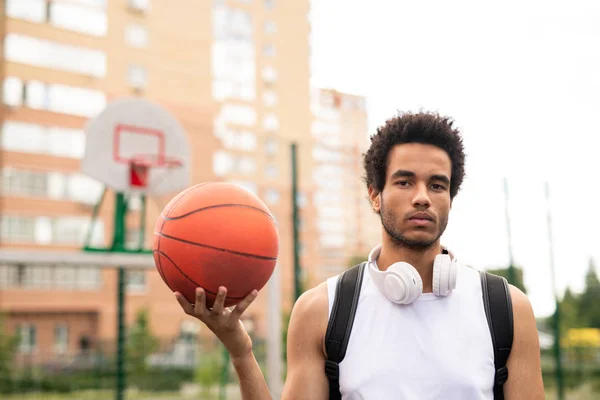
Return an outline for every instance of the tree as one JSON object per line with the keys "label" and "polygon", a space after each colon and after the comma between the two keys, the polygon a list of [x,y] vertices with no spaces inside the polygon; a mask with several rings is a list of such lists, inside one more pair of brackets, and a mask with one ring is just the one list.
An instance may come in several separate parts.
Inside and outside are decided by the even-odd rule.
{"label": "tree", "polygon": [[565,337],[569,329],[575,328],[582,327],[581,319],[579,315],[580,306],[580,302],[579,297],[572,293],[571,289],[567,288],[565,292],[562,300],[559,304],[560,308],[561,324],[561,337]]}
{"label": "tree", "polygon": [[500,268],[487,270],[487,272],[506,278],[509,282],[511,284],[519,289],[524,293],[527,293],[523,278],[523,269],[515,266],[514,268],[515,272],[515,282],[510,282],[509,277],[509,268]]}
{"label": "tree", "polygon": [[8,333],[4,323],[5,319],[4,315],[0,312],[0,394],[5,387],[9,385],[12,377],[11,371],[14,370],[14,359],[19,340],[19,338],[16,334],[12,335]]}
{"label": "tree", "polygon": [[205,352],[201,352],[195,371],[195,381],[200,384],[201,390],[202,398],[209,398],[211,388],[218,384],[220,380],[224,365],[224,359],[221,345],[215,348]]}
{"label": "tree", "polygon": [[581,294],[579,302],[579,317],[584,326],[594,328],[600,328],[600,307],[598,307],[598,303],[600,300],[600,280],[598,279],[597,270],[593,259],[590,259],[589,266],[586,276],[584,292]]}
{"label": "tree", "polygon": [[144,309],[138,311],[134,325],[131,327],[127,343],[127,360],[131,373],[138,376],[146,372],[147,368],[146,363],[147,357],[158,349],[158,340],[151,332],[149,324],[149,319],[148,310]]}

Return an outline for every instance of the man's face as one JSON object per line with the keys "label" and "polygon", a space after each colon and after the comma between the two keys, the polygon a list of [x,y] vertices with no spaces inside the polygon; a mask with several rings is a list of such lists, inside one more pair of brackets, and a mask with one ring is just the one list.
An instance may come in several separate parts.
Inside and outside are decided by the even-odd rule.
{"label": "man's face", "polygon": [[379,212],[384,230],[393,242],[399,246],[423,250],[429,248],[437,242],[446,228],[451,204],[450,194],[451,160],[445,151],[435,146],[417,143],[399,144],[392,148],[388,156],[385,187],[379,194],[371,188],[369,192],[375,211]]}

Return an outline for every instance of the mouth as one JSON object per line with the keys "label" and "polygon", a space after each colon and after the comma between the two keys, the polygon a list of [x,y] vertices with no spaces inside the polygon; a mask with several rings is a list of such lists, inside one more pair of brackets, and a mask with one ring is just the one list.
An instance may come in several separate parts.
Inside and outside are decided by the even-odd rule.
{"label": "mouth", "polygon": [[423,212],[419,212],[414,214],[409,218],[409,221],[420,222],[424,222],[422,223],[429,222],[434,222],[434,220],[432,216],[427,213]]}
{"label": "mouth", "polygon": [[427,213],[423,212],[419,212],[414,214],[408,219],[409,224],[410,224],[417,227],[425,227],[434,224],[434,218],[430,215]]}

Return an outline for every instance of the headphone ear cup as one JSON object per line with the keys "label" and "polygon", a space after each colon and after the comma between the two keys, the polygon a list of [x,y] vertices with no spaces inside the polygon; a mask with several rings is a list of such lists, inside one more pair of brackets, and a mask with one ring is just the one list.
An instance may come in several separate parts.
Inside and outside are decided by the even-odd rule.
{"label": "headphone ear cup", "polygon": [[392,301],[399,304],[409,304],[416,300],[422,293],[422,280],[417,270],[411,265],[405,262],[399,262],[391,265],[386,272],[382,284],[382,288],[385,295]]}
{"label": "headphone ear cup", "polygon": [[449,278],[449,288],[452,292],[456,287],[458,271],[458,263],[457,258],[453,259],[450,265]]}
{"label": "headphone ear cup", "polygon": [[[448,254],[438,254],[434,261],[432,286],[434,295],[439,296],[447,296],[452,290],[456,282],[456,273],[452,274],[452,268],[456,269],[456,267]],[[453,278],[454,283],[450,282]]]}

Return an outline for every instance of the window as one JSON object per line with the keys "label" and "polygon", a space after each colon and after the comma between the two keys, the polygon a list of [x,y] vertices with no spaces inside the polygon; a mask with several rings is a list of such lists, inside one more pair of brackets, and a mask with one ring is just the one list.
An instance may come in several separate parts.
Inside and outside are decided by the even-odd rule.
{"label": "window", "polygon": [[296,201],[299,208],[305,208],[308,203],[308,199],[305,193],[303,192],[298,192],[297,195]]}
{"label": "window", "polygon": [[39,125],[14,121],[5,121],[2,126],[1,147],[5,150],[45,154],[49,154],[57,156],[81,159],[85,151],[85,135],[83,131],[75,129],[56,127],[47,127]]}
{"label": "window", "polygon": [[3,86],[3,90],[4,104],[10,106],[14,107],[21,106],[23,101],[23,83],[20,78],[12,77],[8,77],[4,79]]}
{"label": "window", "polygon": [[68,326],[65,324],[59,324],[54,327],[54,351],[57,353],[63,353],[67,351],[68,347]]}
{"label": "window", "polygon": [[251,126],[255,125],[256,121],[256,112],[254,108],[250,106],[240,105],[227,104],[222,107],[220,112],[218,118],[220,122],[229,123],[239,125]]}
{"label": "window", "polygon": [[[81,246],[86,238],[88,231],[90,222],[90,218],[86,216],[77,216],[55,217],[55,218],[40,216],[35,217],[18,215],[4,215],[0,217],[0,239],[10,243],[16,242],[21,243],[52,244],[58,244],[76,246]],[[91,239],[92,245],[100,245],[104,244],[104,226],[103,221],[96,221],[92,232]]]}
{"label": "window", "polygon": [[276,23],[273,21],[266,21],[264,24],[264,32],[267,34],[272,34],[276,33],[277,29]]}
{"label": "window", "polygon": [[105,11],[88,7],[73,4],[57,2],[49,2],[50,12],[50,16],[49,20],[52,25],[64,29],[95,36],[105,36],[107,32],[107,16]]}
{"label": "window", "polygon": [[77,3],[83,6],[87,6],[93,8],[101,9],[105,9],[107,4],[107,0],[70,0],[71,3]]}
{"label": "window", "polygon": [[278,177],[279,173],[278,168],[274,165],[268,165],[265,169],[265,175],[270,178],[273,179]]}
{"label": "window", "polygon": [[45,197],[48,192],[48,184],[47,173],[43,171],[33,171],[6,167],[2,169],[2,176],[1,174],[2,184],[1,186],[3,195],[30,196],[40,196]]}
{"label": "window", "polygon": [[144,13],[148,11],[150,7],[150,0],[128,0],[128,5],[130,10],[137,12]]}
{"label": "window", "polygon": [[82,266],[20,265],[22,266],[10,265],[0,265],[0,287],[5,288],[53,289],[61,289],[98,290],[101,286],[101,276],[99,267]]}
{"label": "window", "polygon": [[74,289],[87,291],[100,289],[102,285],[101,272],[100,268],[88,266],[70,266],[49,266],[54,272],[54,278],[52,281],[52,288],[59,289]]}
{"label": "window", "polygon": [[278,144],[277,139],[273,138],[268,138],[265,143],[265,153],[268,155],[273,155],[277,153],[278,151]]}
{"label": "window", "polygon": [[48,145],[47,143],[48,154],[59,156],[63,156],[81,159],[85,152],[85,133],[81,130],[59,127],[49,127],[45,129],[48,136]]}
{"label": "window", "polygon": [[125,243],[125,248],[132,250],[140,248],[139,247],[141,236],[141,230],[138,228],[128,228]]}
{"label": "window", "polygon": [[19,34],[14,34],[10,33],[5,38],[5,43],[4,53],[6,60],[44,68],[48,68],[77,73],[97,77],[102,77],[106,75],[106,54],[99,50],[93,50],[89,49],[36,38]]}
{"label": "window", "polygon": [[[55,218],[51,221],[52,239],[52,244],[75,245],[82,245],[86,238],[91,220],[89,217],[79,217],[64,216]],[[92,244],[104,244],[104,227],[102,221],[95,221],[91,237]]]}
{"label": "window", "polygon": [[230,98],[234,98],[244,100],[254,100],[256,95],[255,82],[256,69],[255,62],[254,45],[250,42],[231,40],[218,40],[213,42],[212,51],[213,96],[216,100],[221,101]]}
{"label": "window", "polygon": [[50,111],[58,113],[74,115],[84,117],[93,117],[103,110],[106,105],[106,97],[104,93],[96,90],[87,89],[59,84],[47,84],[37,81],[28,81],[25,87],[25,105],[30,108]]}
{"label": "window", "polygon": [[274,114],[266,114],[263,120],[263,128],[268,131],[274,131],[278,129],[279,129],[279,121],[276,115]]}
{"label": "window", "polygon": [[57,280],[57,284],[56,287],[62,289],[72,289],[76,288],[77,284],[77,277],[78,267],[69,265],[70,266],[63,266],[56,268],[55,272],[55,276]]}
{"label": "window", "polygon": [[256,165],[255,161],[251,157],[245,156],[246,157],[241,157],[238,161],[238,169],[240,173],[245,175],[249,175],[254,173],[256,169]]}
{"label": "window", "polygon": [[334,234],[329,234],[325,235],[321,235],[319,240],[322,247],[328,247],[341,248],[345,246],[346,240],[344,235],[342,234],[332,235]]}
{"label": "window", "polygon": [[213,21],[212,70],[213,79],[212,88],[212,95],[215,100],[220,101],[231,98],[246,100],[254,100],[256,95],[255,82],[255,49],[253,41],[253,25],[251,16],[248,12],[238,9],[230,9],[220,3],[213,7]]}
{"label": "window", "polygon": [[146,289],[146,274],[144,270],[126,270],[126,290],[134,292],[144,292]]}
{"label": "window", "polygon": [[253,28],[252,18],[249,12],[239,9],[231,9],[224,6],[218,6],[213,9],[213,35],[215,39],[227,39],[252,40]]}
{"label": "window", "polygon": [[213,156],[213,172],[218,176],[224,176],[228,174],[234,167],[235,161],[232,155],[224,151],[216,151]]}
{"label": "window", "polygon": [[256,143],[257,141],[255,133],[244,131],[238,131],[230,129],[225,128],[221,130],[215,135],[220,138],[225,148],[230,149],[235,149],[245,151],[252,151],[256,149]]}
{"label": "window", "polygon": [[80,174],[71,174],[65,175],[66,183],[66,190],[65,197],[70,200],[84,204],[92,205],[98,201],[103,191],[103,185],[98,181],[86,175]]}
{"label": "window", "polygon": [[274,83],[277,79],[277,72],[274,67],[270,66],[265,66],[262,71],[262,77],[265,82],[270,83]]}
{"label": "window", "polygon": [[138,65],[130,65],[128,72],[128,82],[130,86],[136,89],[144,89],[147,85],[147,75],[146,70],[142,67]]}
{"label": "window", "polygon": [[149,39],[148,32],[145,26],[140,24],[132,23],[127,25],[125,29],[125,41],[129,46],[140,48],[147,47]]}
{"label": "window", "polygon": [[278,190],[273,188],[270,188],[265,191],[265,195],[264,198],[266,203],[270,205],[274,205],[280,202],[280,194]]}
{"label": "window", "polygon": [[29,243],[34,242],[35,236],[35,218],[22,216],[10,216],[4,215],[0,217],[0,239],[6,242],[12,242]]}
{"label": "window", "polygon": [[266,56],[271,57],[276,55],[276,49],[274,45],[272,44],[265,44],[263,48],[263,54]]}
{"label": "window", "polygon": [[314,160],[320,162],[330,163],[335,162],[341,162],[343,159],[343,154],[341,151],[337,151],[325,148],[321,146],[313,147],[312,155]]}
{"label": "window", "polygon": [[46,8],[47,0],[5,0],[5,11],[7,16],[12,18],[25,20],[35,22],[44,22],[46,18]]}
{"label": "window", "polygon": [[276,92],[269,90],[268,90],[263,93],[263,103],[266,107],[270,107],[275,106],[278,102],[278,96]]}
{"label": "window", "polygon": [[37,333],[36,326],[31,324],[20,324],[17,328],[17,335],[19,339],[19,344],[18,348],[20,353],[28,353],[32,352],[36,349],[37,345]]}

